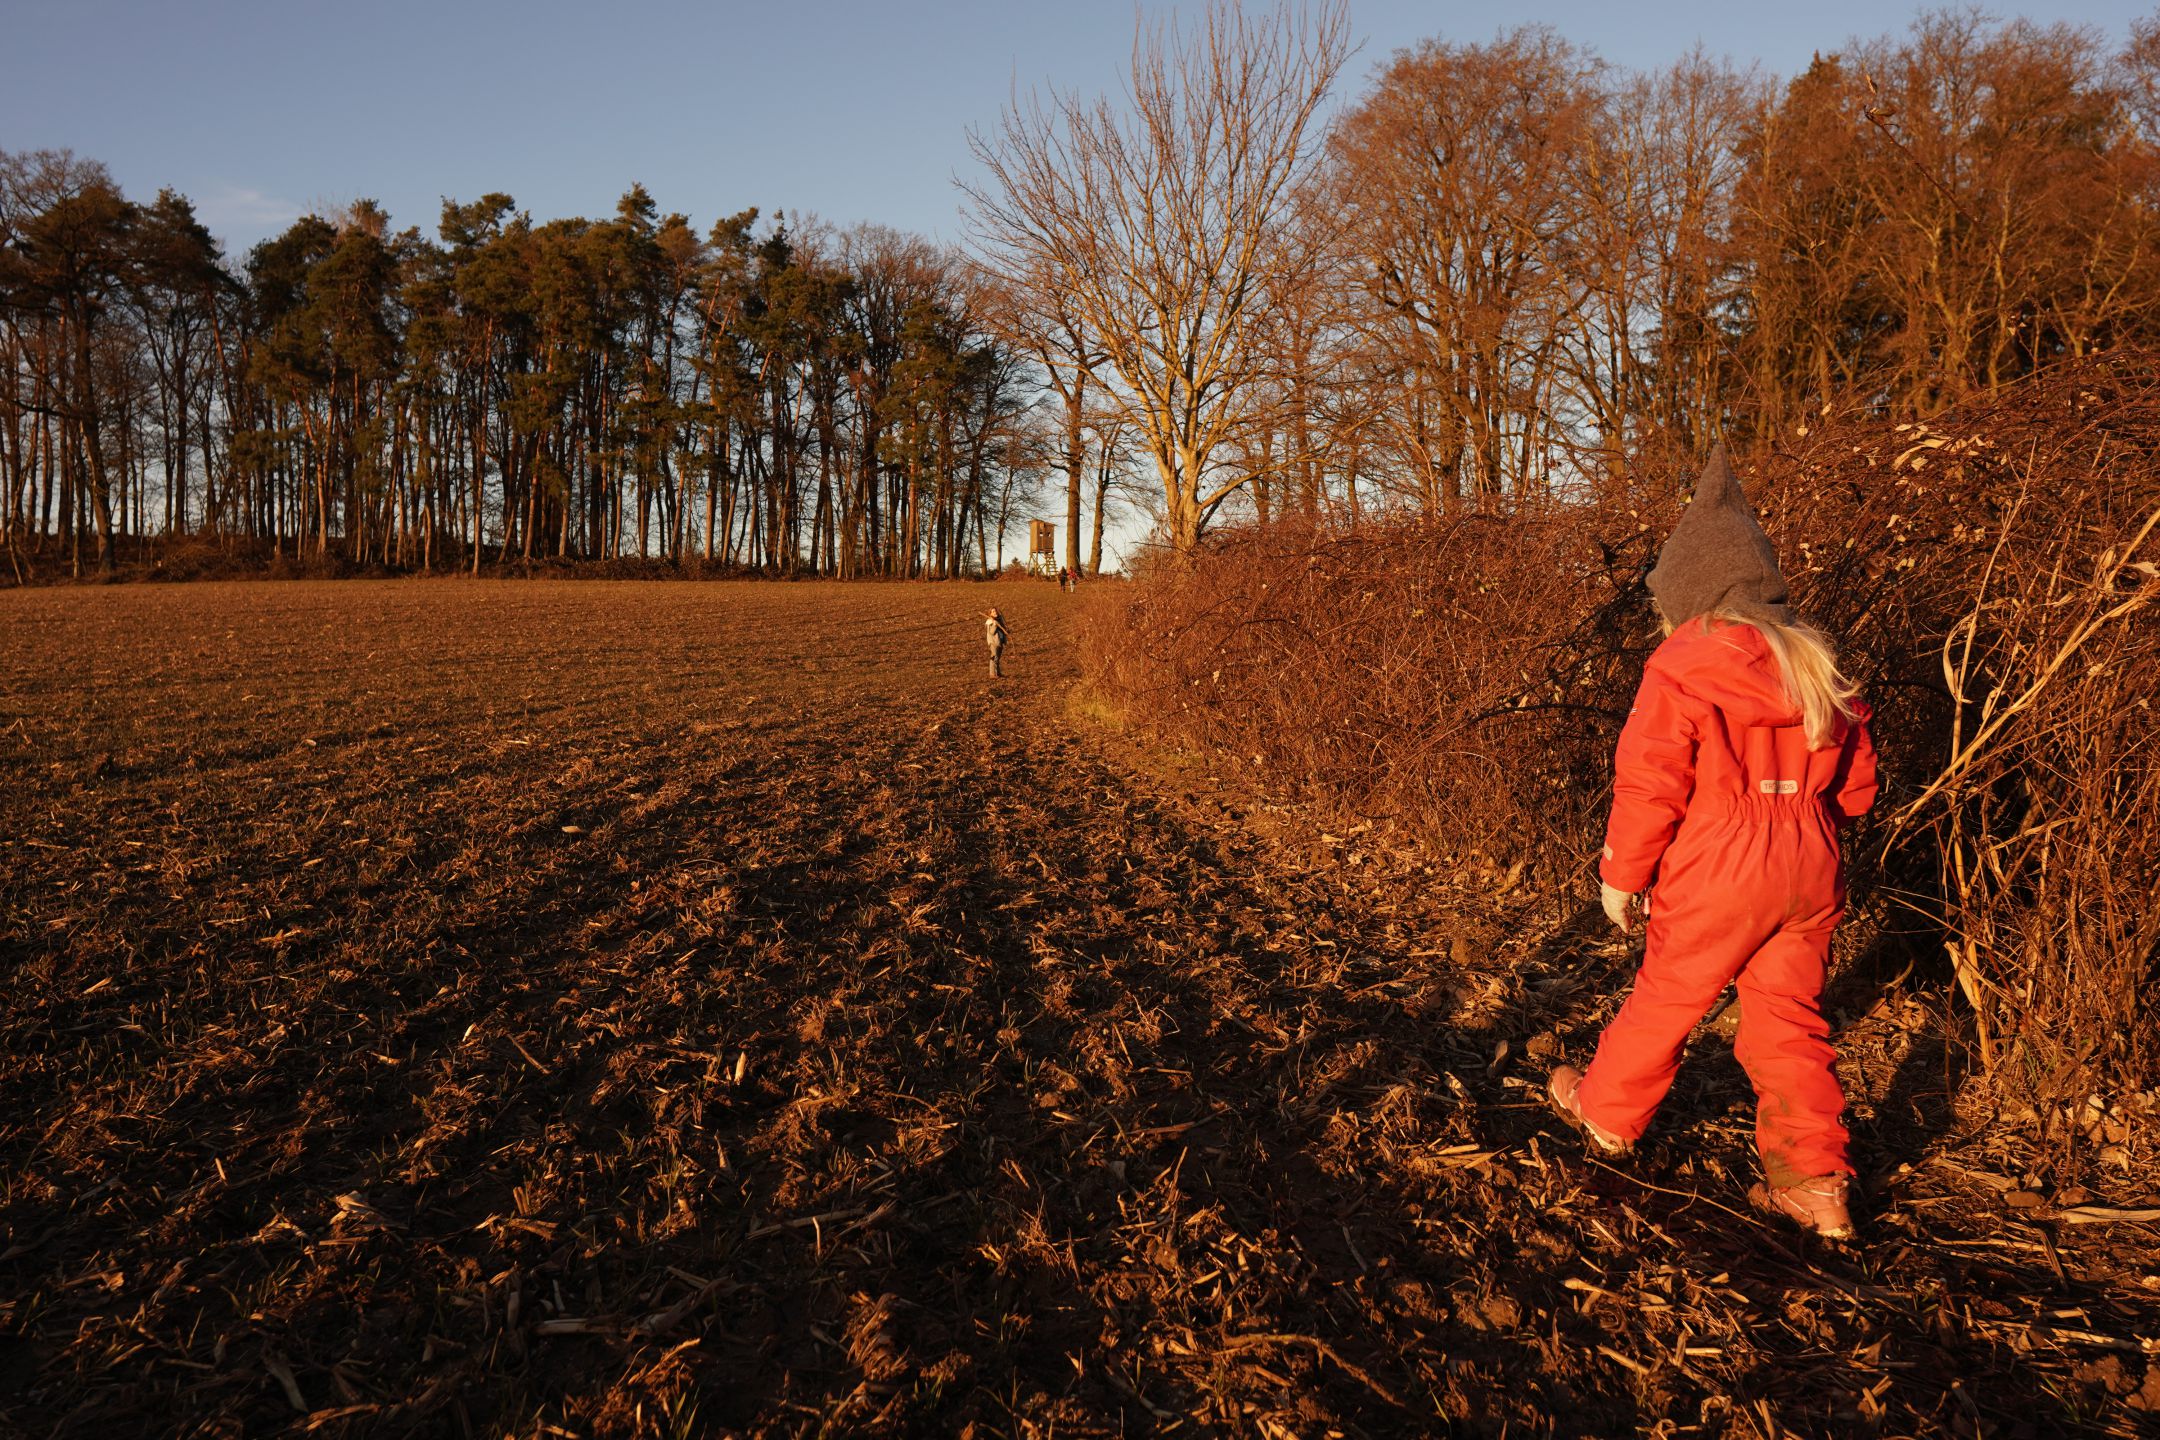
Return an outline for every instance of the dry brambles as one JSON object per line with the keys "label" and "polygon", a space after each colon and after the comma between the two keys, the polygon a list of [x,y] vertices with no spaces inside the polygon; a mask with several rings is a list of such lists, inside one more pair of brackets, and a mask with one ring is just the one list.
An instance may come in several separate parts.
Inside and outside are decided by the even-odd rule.
{"label": "dry brambles", "polygon": [[1869,1188],[1867,1250],[1823,1249],[1734,1213],[1750,1169],[1744,1084],[1717,1042],[1690,1060],[1663,1142],[1628,1174],[1589,1161],[1538,1105],[1532,1083],[1609,1015],[1629,959],[1582,917],[1529,932],[1501,927],[1506,873],[1442,874],[1229,788],[1198,763],[1141,750],[1070,709],[1066,615],[1050,587],[999,590],[1016,638],[1006,682],[983,679],[972,590],[945,588],[435,582],[0,593],[0,1084],[0,1430],[41,1435],[988,1435],[1561,1433],[2133,1435],[2160,1403],[2160,1256],[2112,1195],[2026,1194],[2024,1142],[1950,1106],[1938,1028],[1902,990],[1836,995]]}

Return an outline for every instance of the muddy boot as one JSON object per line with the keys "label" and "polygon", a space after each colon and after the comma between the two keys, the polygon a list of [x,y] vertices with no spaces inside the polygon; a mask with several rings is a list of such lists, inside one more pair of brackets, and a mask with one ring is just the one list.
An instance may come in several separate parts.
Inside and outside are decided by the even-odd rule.
{"label": "muddy boot", "polygon": [[1609,1157],[1621,1158],[1632,1154],[1633,1144],[1602,1129],[1586,1119],[1579,1109],[1579,1091],[1584,1074],[1574,1066],[1562,1065],[1551,1073],[1548,1083],[1548,1096],[1554,1109],[1568,1124],[1582,1132],[1596,1150]]}
{"label": "muddy boot", "polygon": [[1827,1239],[1850,1240],[1856,1235],[1849,1209],[1850,1176],[1839,1174],[1815,1177],[1790,1186],[1774,1187],[1759,1182],[1751,1189],[1749,1198],[1757,1208],[1792,1221],[1804,1229]]}

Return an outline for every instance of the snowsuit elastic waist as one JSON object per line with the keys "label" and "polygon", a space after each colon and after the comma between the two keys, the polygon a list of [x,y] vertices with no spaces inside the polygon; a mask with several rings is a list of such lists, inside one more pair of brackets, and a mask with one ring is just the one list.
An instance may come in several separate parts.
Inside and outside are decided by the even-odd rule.
{"label": "snowsuit elastic waist", "polygon": [[1707,822],[1775,824],[1804,823],[1821,824],[1834,835],[1837,823],[1819,795],[1775,795],[1743,794],[1699,797],[1691,805],[1687,824]]}

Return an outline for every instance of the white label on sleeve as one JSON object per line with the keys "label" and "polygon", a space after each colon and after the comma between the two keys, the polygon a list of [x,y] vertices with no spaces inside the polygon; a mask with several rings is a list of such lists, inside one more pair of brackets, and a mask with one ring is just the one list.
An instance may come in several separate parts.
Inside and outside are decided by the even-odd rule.
{"label": "white label on sleeve", "polygon": [[1799,788],[1797,780],[1771,780],[1767,779],[1758,783],[1762,793],[1774,795],[1787,795],[1796,794]]}

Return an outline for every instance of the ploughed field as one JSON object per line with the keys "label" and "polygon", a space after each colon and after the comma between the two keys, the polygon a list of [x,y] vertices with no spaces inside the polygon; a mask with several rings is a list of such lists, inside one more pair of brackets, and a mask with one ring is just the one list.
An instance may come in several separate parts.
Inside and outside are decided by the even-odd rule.
{"label": "ploughed field", "polygon": [[[405,581],[0,592],[0,1431],[47,1435],[940,1435],[1577,1433],[2135,1435],[2160,1403],[2155,1226],[2108,1215],[2150,1184],[2149,1138],[2133,1134],[2083,1197],[2023,1194],[2039,1151],[1949,1102],[1957,1058],[1923,1003],[1852,966],[1834,996],[1868,1183],[1866,1248],[1819,1246],[1747,1216],[1749,1096],[1721,1041],[1707,1035],[1683,1074],[1663,1140],[1626,1173],[1593,1162],[1539,1104],[1536,1083],[1560,1054],[1580,1058],[1626,982],[1628,955],[1581,918],[1525,933],[1506,877],[1420,864],[1213,783],[1200,762],[1140,752],[1070,698],[1069,600],[1051,587]],[[1007,680],[986,678],[979,612],[994,600],[1013,623]]]}

